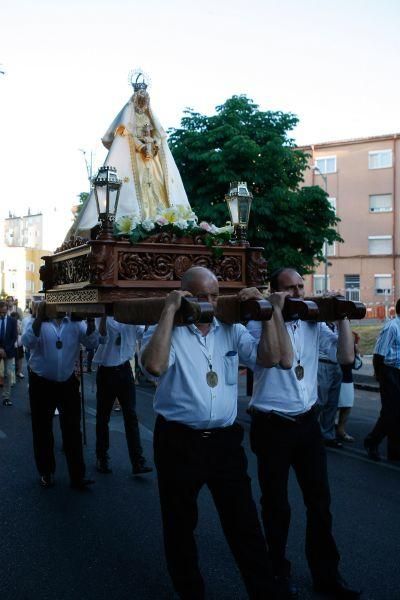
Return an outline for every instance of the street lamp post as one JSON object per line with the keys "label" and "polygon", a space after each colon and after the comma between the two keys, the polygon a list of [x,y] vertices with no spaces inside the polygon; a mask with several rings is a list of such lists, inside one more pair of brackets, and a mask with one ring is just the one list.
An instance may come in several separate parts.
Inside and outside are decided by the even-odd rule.
{"label": "street lamp post", "polygon": [[[327,240],[324,240],[323,248],[324,260],[324,292],[328,292],[328,245]],[[313,165],[312,170],[320,175],[324,182],[325,191],[328,195],[328,183],[326,174],[323,173],[317,165]]]}

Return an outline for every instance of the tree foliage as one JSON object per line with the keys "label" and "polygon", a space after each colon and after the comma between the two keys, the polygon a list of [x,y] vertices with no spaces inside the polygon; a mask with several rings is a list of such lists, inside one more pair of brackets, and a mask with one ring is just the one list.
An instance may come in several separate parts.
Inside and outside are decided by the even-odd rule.
{"label": "tree foliage", "polygon": [[79,202],[76,209],[75,218],[77,217],[85,205],[89,197],[89,193],[87,192],[82,192],[78,194],[78,202]]}
{"label": "tree foliage", "polygon": [[283,266],[293,266],[303,273],[311,271],[317,262],[322,260],[322,247],[325,239],[330,243],[340,239],[335,229],[337,219],[324,191],[319,186],[301,187],[304,172],[307,167],[307,155],[296,148],[288,134],[298,122],[297,117],[291,113],[260,111],[257,105],[245,96],[234,96],[216,108],[216,114],[211,116],[202,115],[191,109],[186,110],[180,127],[169,131],[169,144],[182,177],[192,208],[200,218],[222,226],[230,218],[224,199],[231,181],[246,181],[254,196],[249,226],[248,238],[253,246],[264,246],[270,271]]}

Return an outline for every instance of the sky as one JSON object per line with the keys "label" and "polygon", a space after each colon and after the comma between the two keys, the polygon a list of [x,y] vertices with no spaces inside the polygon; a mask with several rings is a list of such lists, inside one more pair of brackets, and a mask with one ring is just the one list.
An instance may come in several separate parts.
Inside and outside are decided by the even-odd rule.
{"label": "sky", "polygon": [[106,152],[99,140],[132,93],[127,76],[132,69],[141,68],[150,75],[152,107],[165,129],[178,126],[186,106],[209,115],[232,94],[246,94],[264,110],[280,110],[295,113],[301,121],[292,134],[297,143],[302,144],[400,132],[400,80],[398,73],[400,50],[400,0],[338,0],[330,3],[314,0],[111,0],[0,0],[0,69],[6,72],[0,79],[0,218],[10,211],[18,215],[26,213],[27,209],[65,213],[66,229],[71,217],[70,209],[80,192],[89,190],[83,150],[88,158],[94,153],[93,169],[102,164]]}

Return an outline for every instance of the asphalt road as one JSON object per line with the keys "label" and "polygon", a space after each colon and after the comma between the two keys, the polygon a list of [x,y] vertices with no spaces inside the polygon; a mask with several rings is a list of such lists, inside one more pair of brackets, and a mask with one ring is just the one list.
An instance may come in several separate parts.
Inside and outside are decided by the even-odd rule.
{"label": "asphalt road", "polygon": [[[1,486],[0,519],[1,529],[0,600],[161,600],[175,598],[165,567],[155,473],[133,479],[128,460],[121,413],[113,412],[111,424],[112,475],[100,475],[94,471],[95,375],[85,375],[88,444],[85,451],[88,474],[97,480],[93,489],[85,494],[70,490],[56,416],[55,419],[57,468],[55,489],[44,490],[39,487],[32,455],[26,380],[17,384],[13,407],[7,408],[0,405],[0,467]],[[357,437],[356,443],[341,450],[329,450],[328,454],[335,536],[342,556],[342,573],[349,582],[364,589],[363,598],[373,600],[396,600],[400,598],[400,517],[400,465],[384,461],[378,464],[368,461],[362,448],[362,439],[372,426],[379,410],[379,395],[373,392],[358,391],[348,431]],[[199,501],[200,514],[197,536],[201,566],[207,586],[207,597],[211,600],[240,600],[246,597],[238,572],[226,544],[208,491],[204,488]],[[293,575],[300,588],[300,598],[314,598],[304,552],[305,510],[296,482],[293,476],[290,482],[290,495],[293,511],[288,553],[293,565]],[[142,440],[146,455],[151,462],[154,415],[152,409],[152,386],[140,386],[138,390],[138,412],[141,422]],[[249,450],[246,436],[246,446],[255,499],[259,498],[254,458]],[[246,399],[242,396],[239,403],[239,419],[247,430]]]}

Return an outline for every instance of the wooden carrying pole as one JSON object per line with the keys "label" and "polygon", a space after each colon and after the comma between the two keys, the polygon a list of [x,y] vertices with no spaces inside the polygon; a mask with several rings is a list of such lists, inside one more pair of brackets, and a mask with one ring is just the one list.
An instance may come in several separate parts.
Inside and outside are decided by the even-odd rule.
{"label": "wooden carrying pole", "polygon": [[346,317],[350,319],[364,319],[366,312],[366,306],[360,302],[349,301],[340,296],[322,297],[297,298],[287,297],[285,301],[283,312],[283,316],[286,321],[299,319],[302,320],[309,320],[321,322],[331,322],[342,319]]}
{"label": "wooden carrying pole", "polygon": [[[249,300],[242,302],[235,296],[219,296],[217,307],[215,315],[221,321],[230,324],[252,320],[268,320],[272,317],[273,307],[269,301],[264,299],[258,300]],[[114,318],[120,322],[132,324],[146,324],[150,325],[158,323],[166,300],[162,298],[153,298],[151,299],[134,299],[127,301],[115,302],[113,310]],[[212,305],[191,297],[184,297],[182,303],[182,308],[177,312],[175,325],[185,325],[198,322],[211,322],[214,316],[214,311]]]}

